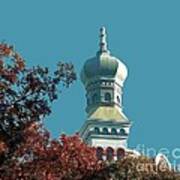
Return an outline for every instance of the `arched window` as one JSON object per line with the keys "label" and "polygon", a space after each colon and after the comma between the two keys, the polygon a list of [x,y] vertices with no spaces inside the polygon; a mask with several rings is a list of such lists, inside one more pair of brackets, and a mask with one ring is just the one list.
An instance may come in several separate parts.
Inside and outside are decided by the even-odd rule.
{"label": "arched window", "polygon": [[108,134],[108,129],[107,128],[103,128],[103,134]]}
{"label": "arched window", "polygon": [[102,147],[97,147],[96,151],[96,155],[98,159],[99,160],[103,160],[103,155],[104,151]]}
{"label": "arched window", "polygon": [[114,150],[110,147],[109,146],[106,150],[106,154],[107,158],[108,161],[112,161],[114,158]]}
{"label": "arched window", "polygon": [[98,99],[98,95],[95,93],[92,97],[92,102],[95,103],[99,100],[96,99]]}
{"label": "arched window", "polygon": [[116,129],[114,128],[111,129],[111,134],[114,135],[118,134],[117,133]]}
{"label": "arched window", "polygon": [[106,94],[105,92],[105,101],[110,102],[111,100],[111,95],[108,91]]}
{"label": "arched window", "polygon": [[118,160],[122,159],[125,155],[125,150],[122,148],[118,148],[117,151],[117,160]]}
{"label": "arched window", "polygon": [[100,134],[100,131],[98,127],[96,127],[95,126],[94,131],[96,134]]}
{"label": "arched window", "polygon": [[126,135],[126,133],[125,129],[120,129],[120,135]]}

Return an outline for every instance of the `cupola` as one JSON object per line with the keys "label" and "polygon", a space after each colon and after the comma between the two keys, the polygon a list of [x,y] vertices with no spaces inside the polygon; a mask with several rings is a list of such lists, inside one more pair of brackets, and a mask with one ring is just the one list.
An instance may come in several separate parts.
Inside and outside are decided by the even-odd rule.
{"label": "cupola", "polygon": [[100,37],[99,50],[96,55],[96,56],[91,58],[86,61],[82,70],[81,75],[81,79],[84,85],[87,86],[88,86],[89,83],[102,79],[110,79],[114,80],[121,86],[123,86],[123,82],[124,82],[128,74],[127,69],[123,62],[119,59],[111,55],[110,50],[109,52],[108,47],[106,39],[106,31],[105,27],[102,27],[100,30]]}

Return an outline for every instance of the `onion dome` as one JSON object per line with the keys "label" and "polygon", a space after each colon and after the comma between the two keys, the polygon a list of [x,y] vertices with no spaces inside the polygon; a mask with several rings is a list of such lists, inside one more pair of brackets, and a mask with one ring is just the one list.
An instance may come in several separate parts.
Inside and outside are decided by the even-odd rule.
{"label": "onion dome", "polygon": [[106,36],[106,32],[105,27],[102,27],[100,30],[100,42],[99,46],[100,48],[95,57],[88,59],[85,63],[83,68],[81,72],[81,79],[85,86],[89,84],[90,82],[95,81],[101,79],[114,79],[119,85],[123,86],[123,83],[127,77],[128,72],[126,66],[117,58],[111,55],[110,52],[107,47]]}

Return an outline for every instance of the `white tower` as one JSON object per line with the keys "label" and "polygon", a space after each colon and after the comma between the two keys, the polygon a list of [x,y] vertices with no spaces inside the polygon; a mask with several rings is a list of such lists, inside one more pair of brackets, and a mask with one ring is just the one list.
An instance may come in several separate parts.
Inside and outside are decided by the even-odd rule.
{"label": "white tower", "polygon": [[88,59],[85,63],[81,73],[81,79],[85,87],[86,91],[87,105],[86,109],[87,115],[87,119],[81,129],[80,134],[83,140],[88,144],[97,148],[100,152],[105,151],[110,154],[114,154],[118,155],[118,149],[120,153],[120,151],[127,148],[127,141],[131,124],[130,122],[124,114],[122,110],[122,94],[123,84],[128,74],[126,66],[117,58],[111,55],[107,45],[106,36],[106,31],[103,26],[100,30],[100,47],[95,57]]}

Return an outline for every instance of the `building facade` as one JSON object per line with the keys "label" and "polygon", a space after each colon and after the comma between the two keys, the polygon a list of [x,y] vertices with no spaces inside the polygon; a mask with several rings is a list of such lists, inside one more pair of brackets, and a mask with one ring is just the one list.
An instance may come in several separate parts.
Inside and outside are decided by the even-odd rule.
{"label": "building facade", "polygon": [[[124,63],[119,59],[111,55],[110,50],[109,52],[106,37],[106,31],[103,26],[100,30],[100,38],[99,49],[95,57],[88,59],[85,63],[83,68],[81,72],[81,79],[84,85],[86,92],[87,108],[86,106],[87,118],[80,130],[80,135],[84,142],[91,146],[96,147],[97,153],[98,158],[104,160],[120,159],[126,155],[138,156],[142,155],[138,151],[129,149],[128,146],[128,139],[130,131],[131,125],[131,121],[127,118],[123,112],[123,86],[126,79],[128,75],[128,70]],[[160,166],[162,163],[167,168],[171,169],[171,165],[168,159],[165,155],[160,153],[154,159],[156,166]]]}

